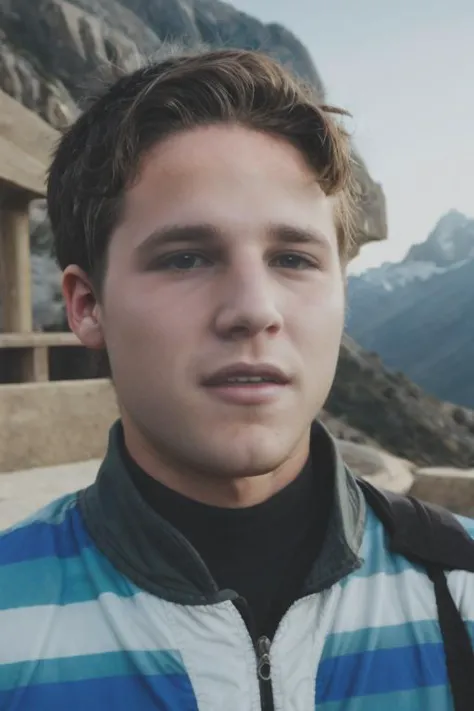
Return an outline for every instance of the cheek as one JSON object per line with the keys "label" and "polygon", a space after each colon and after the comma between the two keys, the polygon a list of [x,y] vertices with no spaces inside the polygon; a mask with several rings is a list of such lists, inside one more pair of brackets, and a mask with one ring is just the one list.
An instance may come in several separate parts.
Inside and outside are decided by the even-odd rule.
{"label": "cheek", "polygon": [[345,296],[342,281],[329,279],[308,285],[298,296],[298,302],[291,305],[291,318],[299,323],[299,328],[314,338],[320,338],[322,334],[319,328],[330,334],[337,333],[342,330],[345,316]]}
{"label": "cheek", "polygon": [[164,292],[155,288],[151,290],[135,289],[129,287],[118,297],[109,299],[106,317],[106,339],[111,349],[115,346],[144,367],[155,368],[158,361],[167,367],[174,366],[179,367],[179,363],[194,350],[199,337],[198,313],[192,310],[192,304],[186,307],[179,295]]}
{"label": "cheek", "polygon": [[306,366],[312,367],[313,363],[327,363],[331,368],[333,361],[337,359],[344,326],[345,308],[343,288],[333,290],[329,293],[321,293],[317,296],[308,294],[306,299],[299,304],[299,308],[294,308],[290,318],[288,331]]}

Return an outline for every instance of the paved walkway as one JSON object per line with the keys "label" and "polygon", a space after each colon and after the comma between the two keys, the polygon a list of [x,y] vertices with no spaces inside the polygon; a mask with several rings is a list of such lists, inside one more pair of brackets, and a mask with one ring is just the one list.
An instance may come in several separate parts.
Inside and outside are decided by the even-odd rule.
{"label": "paved walkway", "polygon": [[0,474],[0,531],[26,517],[51,501],[67,493],[75,491],[86,486],[95,479],[100,462],[96,460],[86,462],[26,470]]}

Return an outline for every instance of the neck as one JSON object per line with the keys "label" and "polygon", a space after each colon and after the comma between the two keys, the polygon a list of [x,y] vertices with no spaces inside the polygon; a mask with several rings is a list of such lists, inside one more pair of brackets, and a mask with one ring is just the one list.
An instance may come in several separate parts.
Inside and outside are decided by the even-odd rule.
{"label": "neck", "polygon": [[129,422],[122,420],[125,446],[129,455],[141,469],[151,477],[170,489],[192,500],[212,506],[223,508],[244,508],[257,505],[269,499],[293,481],[304,467],[309,455],[309,431],[301,440],[287,459],[273,470],[265,473],[242,475],[233,477],[195,470],[162,454]]}

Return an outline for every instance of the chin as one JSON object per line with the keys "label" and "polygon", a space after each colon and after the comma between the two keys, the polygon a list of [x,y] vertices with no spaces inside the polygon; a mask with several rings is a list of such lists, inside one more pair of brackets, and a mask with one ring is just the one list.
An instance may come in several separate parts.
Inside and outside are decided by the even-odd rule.
{"label": "chin", "polygon": [[262,428],[247,426],[239,432],[222,436],[214,443],[212,459],[214,468],[219,467],[221,474],[236,477],[258,476],[268,473],[277,469],[293,455],[295,438],[290,436],[282,437],[280,433]]}

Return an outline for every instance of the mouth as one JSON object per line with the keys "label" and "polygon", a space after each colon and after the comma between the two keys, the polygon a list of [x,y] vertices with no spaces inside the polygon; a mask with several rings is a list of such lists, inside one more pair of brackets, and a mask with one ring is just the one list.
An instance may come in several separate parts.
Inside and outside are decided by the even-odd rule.
{"label": "mouth", "polygon": [[240,363],[220,369],[205,379],[202,384],[213,394],[223,400],[236,404],[244,404],[253,405],[270,403],[279,397],[285,388],[291,384],[291,378],[283,370],[275,366],[267,364],[250,364]]}

